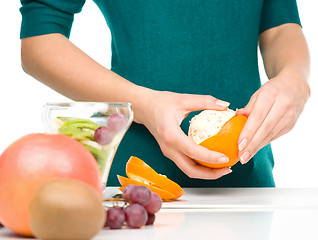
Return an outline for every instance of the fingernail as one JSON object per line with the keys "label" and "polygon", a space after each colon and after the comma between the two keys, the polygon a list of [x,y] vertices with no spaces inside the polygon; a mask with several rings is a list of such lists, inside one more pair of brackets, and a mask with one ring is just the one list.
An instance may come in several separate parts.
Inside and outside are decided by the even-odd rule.
{"label": "fingernail", "polygon": [[220,157],[222,158],[218,159],[218,162],[223,163],[225,163],[229,161],[228,157]]}
{"label": "fingernail", "polygon": [[230,169],[226,169],[222,174],[222,176],[226,175],[232,172],[232,170]]}
{"label": "fingernail", "polygon": [[246,164],[249,158],[249,154],[250,156],[249,152],[245,152],[240,158],[240,160],[242,164]]}
{"label": "fingernail", "polygon": [[238,149],[239,147],[239,151],[242,151],[247,145],[247,140],[245,137],[240,143]]}
{"label": "fingernail", "polygon": [[216,100],[216,105],[223,107],[227,107],[231,104],[228,102],[220,100]]}

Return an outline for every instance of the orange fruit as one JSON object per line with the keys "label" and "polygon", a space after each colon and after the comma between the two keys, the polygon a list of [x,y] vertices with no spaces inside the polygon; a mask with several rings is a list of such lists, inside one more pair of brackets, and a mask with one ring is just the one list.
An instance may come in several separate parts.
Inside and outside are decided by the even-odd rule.
{"label": "orange fruit", "polygon": [[138,181],[124,177],[117,175],[119,181],[122,186],[122,187],[118,188],[122,191],[127,185],[131,184],[138,185],[142,185],[148,187],[151,191],[156,193],[164,200],[174,199],[176,197],[172,193],[167,191],[163,189],[161,189],[155,186],[150,185],[140,181]]}
{"label": "orange fruit", "polygon": [[[163,199],[167,200],[170,199],[176,199],[180,197],[184,194],[184,190],[176,183],[165,176],[158,173],[142,160],[136,157],[132,156],[128,161],[126,165],[126,173],[130,180],[134,180],[130,182],[132,183],[133,181],[142,185],[150,186],[156,190],[155,192]],[[165,191],[163,192],[157,191],[159,189]],[[123,183],[119,180],[122,185],[123,187]],[[167,192],[171,194],[169,196]]]}
{"label": "orange fruit", "polygon": [[215,135],[208,138],[199,144],[200,145],[205,147],[213,151],[219,152],[225,154],[229,158],[228,162],[219,164],[209,163],[197,160],[196,161],[200,164],[207,167],[214,168],[219,168],[230,167],[236,164],[239,160],[238,155],[238,139],[243,128],[247,120],[247,117],[243,115],[233,117],[222,126],[219,132]]}
{"label": "orange fruit", "polygon": [[96,190],[100,196],[102,192],[100,171],[93,155],[81,144],[75,140],[67,136],[59,134],[54,135],[48,134],[29,134],[12,143],[0,156],[0,220],[3,225],[20,235],[32,236],[29,220],[29,206],[39,188],[45,183],[54,179],[62,178],[78,180],[88,184]]}

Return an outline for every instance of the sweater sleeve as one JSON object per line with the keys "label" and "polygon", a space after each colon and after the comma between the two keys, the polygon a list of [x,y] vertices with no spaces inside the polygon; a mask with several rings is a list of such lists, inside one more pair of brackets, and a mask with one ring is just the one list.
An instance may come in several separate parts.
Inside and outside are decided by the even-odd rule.
{"label": "sweater sleeve", "polygon": [[20,36],[22,38],[41,35],[53,33],[60,33],[69,38],[72,25],[74,17],[74,14],[79,13],[81,10],[86,0],[25,0],[20,0],[22,5],[20,9],[22,17]]}
{"label": "sweater sleeve", "polygon": [[264,0],[260,24],[260,33],[261,33],[269,29],[283,24],[290,23],[295,23],[301,25],[300,19],[299,16],[297,4],[296,0]]}

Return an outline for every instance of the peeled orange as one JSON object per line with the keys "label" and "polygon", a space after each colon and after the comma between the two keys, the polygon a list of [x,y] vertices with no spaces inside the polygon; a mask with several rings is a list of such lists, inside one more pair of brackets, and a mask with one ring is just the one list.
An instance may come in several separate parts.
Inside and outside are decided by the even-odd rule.
{"label": "peeled orange", "polygon": [[126,165],[126,173],[129,178],[121,177],[123,176],[118,176],[119,181],[122,186],[121,190],[129,184],[142,185],[149,187],[151,191],[156,192],[163,200],[176,199],[180,197],[184,194],[184,190],[176,183],[165,176],[158,173],[142,160],[136,157],[132,156],[128,161]]}
{"label": "peeled orange", "polygon": [[236,116],[234,111],[229,109],[224,111],[205,110],[191,120],[189,131],[189,135],[196,143],[209,149],[210,150],[222,153],[226,155],[229,159],[229,161],[225,163],[216,164],[195,160],[200,164],[207,167],[214,168],[219,168],[230,167],[236,164],[239,160],[238,155],[238,139],[247,119],[247,117],[243,115]]}

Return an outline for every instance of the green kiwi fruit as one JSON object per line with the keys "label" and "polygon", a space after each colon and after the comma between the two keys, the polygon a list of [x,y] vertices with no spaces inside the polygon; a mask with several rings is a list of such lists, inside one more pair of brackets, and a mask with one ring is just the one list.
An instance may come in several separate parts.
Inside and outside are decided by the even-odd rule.
{"label": "green kiwi fruit", "polygon": [[60,120],[63,121],[63,126],[61,126],[58,130],[59,133],[72,137],[78,140],[83,140],[87,139],[94,140],[94,131],[100,126],[98,125],[92,121],[87,119],[75,118],[59,117]]}
{"label": "green kiwi fruit", "polygon": [[47,182],[40,187],[30,205],[30,224],[33,235],[39,239],[48,240],[86,240],[90,239],[99,232],[104,225],[106,220],[106,216],[103,204],[101,198],[96,191],[89,185],[77,180],[65,179],[58,179]]}
{"label": "green kiwi fruit", "polygon": [[108,154],[105,154],[107,153],[103,151],[87,144],[83,143],[82,143],[93,155],[100,169],[101,173],[105,172],[104,171],[105,165],[106,167],[106,162],[108,158]]}

